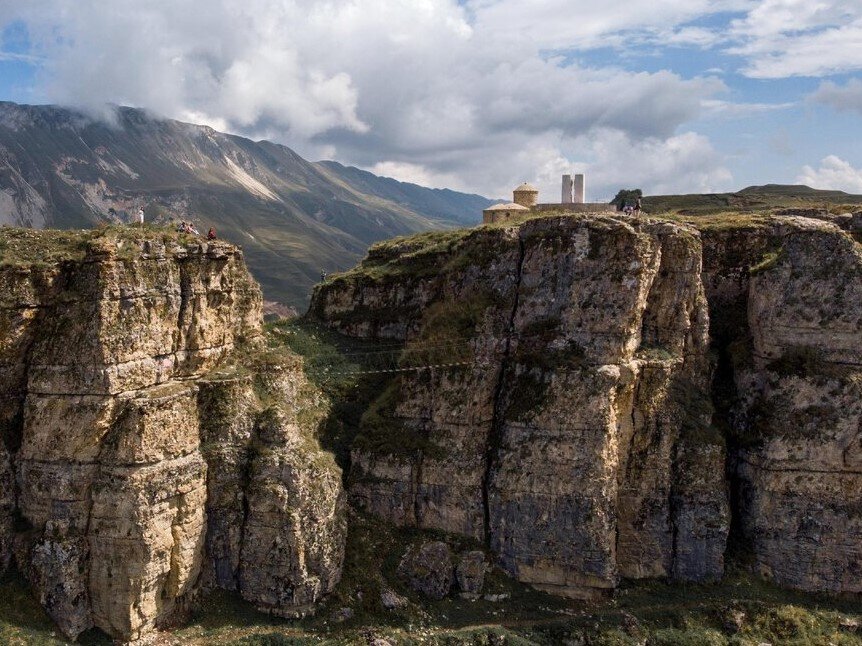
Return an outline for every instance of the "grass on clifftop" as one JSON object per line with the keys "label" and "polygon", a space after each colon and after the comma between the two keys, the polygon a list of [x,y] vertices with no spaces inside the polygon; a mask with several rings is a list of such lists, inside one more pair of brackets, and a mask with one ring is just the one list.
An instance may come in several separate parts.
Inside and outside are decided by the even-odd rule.
{"label": "grass on clifftop", "polygon": [[159,240],[165,244],[174,243],[182,245],[203,242],[205,238],[177,232],[171,227],[148,224],[110,225],[86,230],[64,230],[0,227],[0,267],[24,267],[29,266],[42,267],[69,261],[80,261],[100,242],[112,241],[121,245],[141,242],[145,240]]}
{"label": "grass on clifftop", "polygon": [[701,215],[689,215],[669,213],[647,213],[645,217],[659,219],[692,226],[699,230],[710,231],[716,231],[738,229],[761,229],[767,227],[771,221],[771,216],[767,214],[743,213],[735,211],[725,211]]}
{"label": "grass on clifftop", "polygon": [[834,213],[858,211],[862,202],[862,196],[849,194],[838,191],[819,190],[800,185],[774,185],[752,186],[735,193],[722,193],[646,196],[643,200],[644,209],[649,213],[666,212],[676,212],[694,215],[703,215],[725,211],[761,212],[779,208],[821,209]]}

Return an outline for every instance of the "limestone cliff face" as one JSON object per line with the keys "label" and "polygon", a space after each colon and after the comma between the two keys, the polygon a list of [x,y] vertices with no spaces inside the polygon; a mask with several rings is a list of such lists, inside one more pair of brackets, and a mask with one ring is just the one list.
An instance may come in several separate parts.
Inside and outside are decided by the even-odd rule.
{"label": "limestone cliff face", "polygon": [[734,395],[729,417],[736,433],[733,476],[738,488],[740,536],[752,553],[757,570],[780,583],[809,590],[859,593],[862,562],[862,409],[860,401],[862,378],[862,309],[862,247],[832,225],[800,218],[772,223],[767,230],[769,245],[765,261],[752,273],[747,291],[747,325],[738,329],[733,353]]}
{"label": "limestone cliff face", "polygon": [[318,395],[301,376],[301,365],[296,357],[263,357],[253,363],[254,375],[229,370],[200,381],[199,403],[208,415],[202,426],[202,452],[208,464],[208,527],[204,576],[205,585],[240,591],[243,597],[265,612],[287,617],[301,616],[311,611],[315,602],[333,589],[340,579],[346,536],[346,503],[341,484],[341,473],[332,455],[322,451],[314,438]]}
{"label": "limestone cliff face", "polygon": [[[201,573],[223,568],[218,545],[239,541],[236,569],[242,574],[262,566],[258,553],[276,539],[255,528],[279,523],[287,530],[307,521],[297,518],[307,507],[326,530],[320,539],[337,545],[320,548],[305,532],[293,532],[293,544],[262,578],[302,591],[275,599],[262,597],[257,584],[240,589],[251,600],[281,614],[303,609],[331,588],[339,573],[343,526],[337,469],[323,458],[310,466],[307,461],[321,452],[296,423],[296,390],[305,383],[298,365],[262,366],[247,379],[264,384],[255,392],[208,375],[214,368],[236,362],[236,349],[257,347],[261,334],[261,292],[248,273],[238,249],[223,243],[192,243],[167,234],[130,230],[80,234],[10,231],[0,233],[3,263],[0,267],[0,425],[4,441],[0,459],[0,565],[13,558],[63,632],[73,637],[95,625],[119,640],[134,640],[181,611],[201,584]],[[219,526],[220,485],[231,488],[232,501],[244,510],[241,519],[228,527]],[[220,436],[215,422],[224,407],[242,412],[223,423],[234,425]],[[237,452],[234,472],[219,471],[219,452]],[[292,384],[275,391],[269,383]],[[215,586],[230,577],[208,579]],[[250,442],[266,447],[252,453]],[[325,555],[305,558],[304,551]]]}
{"label": "limestone cliff face", "polygon": [[765,577],[802,589],[858,592],[862,559],[862,450],[860,393],[862,256],[858,243],[833,224],[797,217],[703,219],[700,229],[658,221],[591,216],[542,218],[515,225],[411,239],[374,248],[361,266],[318,287],[309,313],[341,333],[366,338],[403,340],[402,367],[432,366],[400,373],[366,414],[352,453],[348,495],[359,505],[398,524],[442,529],[485,540],[504,567],[520,580],[559,594],[588,596],[615,586],[620,577],[667,577],[702,581],[722,576],[729,531]]}
{"label": "limestone cliff face", "polygon": [[[457,241],[418,252],[408,246],[393,255],[371,254],[364,269],[331,282],[316,294],[311,311],[345,333],[406,340],[405,361],[418,357],[439,368],[403,372],[377,402],[353,450],[349,494],[360,505],[397,523],[453,531],[486,540],[506,569],[522,581],[561,594],[586,597],[615,586],[620,577],[670,576],[698,580],[720,577],[729,516],[724,479],[725,441],[712,427],[708,390],[713,368],[708,357],[708,314],[701,278],[701,243],[696,232],[676,225],[651,222],[631,224],[609,217],[535,219],[518,227],[480,229]],[[384,441],[398,427],[399,444]]]}

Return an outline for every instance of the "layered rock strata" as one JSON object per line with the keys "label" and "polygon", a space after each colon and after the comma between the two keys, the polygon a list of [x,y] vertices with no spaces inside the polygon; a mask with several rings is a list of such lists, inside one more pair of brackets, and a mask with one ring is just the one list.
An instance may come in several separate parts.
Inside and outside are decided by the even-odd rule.
{"label": "layered rock strata", "polygon": [[731,410],[735,449],[732,475],[736,480],[740,539],[751,554],[757,571],[782,584],[804,589],[859,593],[862,589],[862,407],[862,391],[862,246],[830,225],[799,218],[774,223],[768,230],[770,243],[764,259],[751,273],[747,293],[747,325],[741,328],[731,357],[736,397]]}
{"label": "layered rock strata", "polygon": [[724,479],[725,441],[711,426],[708,314],[701,279],[701,243],[696,231],[657,222],[629,223],[610,217],[566,217],[537,219],[516,227],[481,229],[457,239],[423,247],[372,251],[364,267],[331,282],[315,293],[311,313],[343,332],[368,337],[405,339],[404,365],[433,366],[401,374],[373,406],[353,449],[349,492],[357,504],[397,523],[456,532],[487,541],[505,568],[520,580],[560,594],[585,597],[614,587],[620,577],[670,576],[703,581],[721,576],[729,515]]}
{"label": "layered rock strata", "polygon": [[860,360],[862,333],[860,245],[832,222],[787,216],[705,216],[692,226],[602,216],[541,218],[521,224],[411,239],[374,248],[360,267],[329,281],[316,291],[309,314],[347,335],[405,341],[402,366],[437,366],[403,372],[372,406],[353,445],[349,495],[360,505],[398,524],[442,529],[485,540],[503,565],[521,580],[557,593],[580,596],[612,588],[620,577],[716,578],[722,575],[727,533],[758,572],[782,584],[809,590],[858,592],[862,552]]}
{"label": "layered rock strata", "polygon": [[[4,446],[0,459],[0,563],[5,564],[13,552],[18,569],[29,579],[45,608],[64,633],[73,638],[95,625],[118,640],[135,640],[182,611],[200,585],[202,569],[211,572],[218,553],[205,546],[236,539],[243,545],[238,557],[261,568],[260,550],[267,550],[278,538],[255,527],[278,527],[277,534],[303,523],[305,512],[333,531],[323,537],[344,544],[338,469],[324,456],[312,467],[305,463],[322,452],[298,425],[293,391],[261,388],[265,401],[244,390],[224,396],[222,404],[248,414],[232,422],[267,449],[244,457],[233,484],[235,498],[255,497],[227,538],[208,522],[209,506],[218,519],[218,493],[213,491],[210,442],[213,418],[221,413],[199,384],[201,377],[236,356],[237,347],[256,348],[261,335],[261,292],[246,270],[239,249],[223,243],[192,243],[168,234],[130,230],[75,234],[10,231],[0,233],[4,253],[0,273],[0,376],[4,394],[0,409]],[[304,552],[317,550],[307,532],[294,532],[289,546],[263,577],[274,588],[296,587],[301,592],[262,599],[259,581],[241,591],[251,600],[281,614],[303,609],[333,586],[340,570],[340,547],[333,547],[324,559],[305,558]],[[297,365],[273,371],[268,368],[250,379],[256,382],[293,382],[294,391],[305,382]],[[264,411],[279,411],[278,422],[260,420]],[[316,480],[325,471],[325,484]]]}

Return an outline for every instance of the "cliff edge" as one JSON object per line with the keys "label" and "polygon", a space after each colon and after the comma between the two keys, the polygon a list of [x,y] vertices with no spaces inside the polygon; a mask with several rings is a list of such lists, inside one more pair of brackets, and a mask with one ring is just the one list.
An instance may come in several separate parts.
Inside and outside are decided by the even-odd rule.
{"label": "cliff edge", "polygon": [[73,638],[95,625],[118,640],[134,640],[182,613],[197,591],[206,585],[236,589],[263,610],[289,616],[304,613],[339,581],[345,526],[339,468],[313,439],[313,416],[298,414],[314,400],[296,356],[266,354],[261,338],[261,291],[247,271],[240,250],[224,242],[206,242],[152,228],[131,227],[69,232],[0,229],[0,425],[0,567],[13,562],[33,587],[46,610],[66,635]]}

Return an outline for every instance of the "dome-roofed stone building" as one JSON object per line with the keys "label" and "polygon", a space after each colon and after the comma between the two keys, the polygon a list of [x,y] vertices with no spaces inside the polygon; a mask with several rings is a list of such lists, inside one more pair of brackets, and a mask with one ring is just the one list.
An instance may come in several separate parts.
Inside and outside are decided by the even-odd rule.
{"label": "dome-roofed stone building", "polygon": [[539,193],[538,189],[530,184],[525,182],[516,188],[513,192],[514,202],[517,204],[529,209],[535,206],[538,202],[538,197]]}
{"label": "dome-roofed stone building", "polygon": [[558,204],[538,204],[539,189],[525,182],[513,190],[513,203],[497,204],[483,210],[483,223],[487,224],[527,215],[531,213],[538,214],[544,212],[565,214],[580,213],[616,213],[616,205],[608,203],[585,203],[585,178],[583,174],[563,175],[562,182],[562,202]]}
{"label": "dome-roofed stone building", "polygon": [[507,203],[503,204],[497,204],[483,210],[483,223],[486,224],[500,221],[528,213],[530,212],[530,209],[517,203]]}

